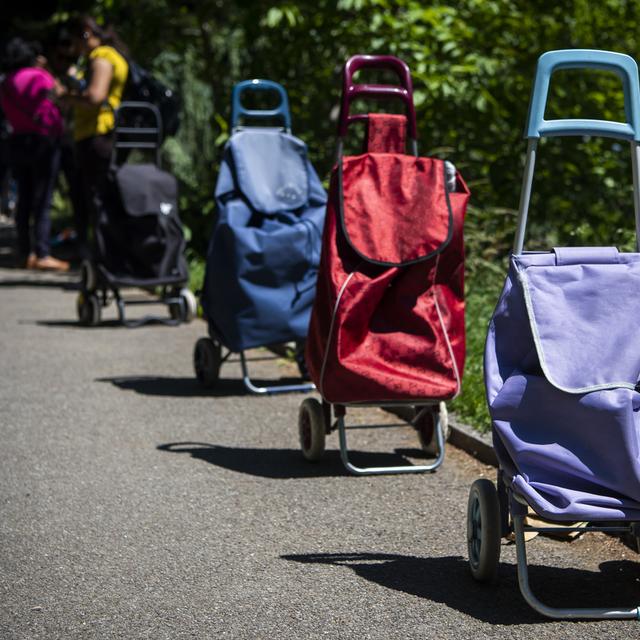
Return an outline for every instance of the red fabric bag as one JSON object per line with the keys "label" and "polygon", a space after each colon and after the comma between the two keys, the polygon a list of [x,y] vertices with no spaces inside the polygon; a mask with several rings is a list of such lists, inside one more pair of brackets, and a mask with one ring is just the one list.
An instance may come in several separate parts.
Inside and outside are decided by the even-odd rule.
{"label": "red fabric bag", "polygon": [[458,173],[456,190],[448,193],[443,160],[404,155],[406,122],[405,115],[368,114],[367,150],[361,155],[343,157],[333,168],[315,301],[311,316],[306,356],[311,378],[326,401],[335,404],[402,402],[417,403],[450,399],[459,393],[465,355],[463,222],[470,191]]}

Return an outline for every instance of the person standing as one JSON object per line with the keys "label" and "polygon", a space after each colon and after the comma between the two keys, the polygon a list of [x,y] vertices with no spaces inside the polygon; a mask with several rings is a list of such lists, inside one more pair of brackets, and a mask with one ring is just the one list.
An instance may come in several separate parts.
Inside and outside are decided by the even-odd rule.
{"label": "person standing", "polygon": [[11,169],[17,184],[18,198],[16,214],[16,223],[18,246],[18,264],[27,268],[62,271],[69,270],[69,263],[50,256],[50,212],[51,198],[58,174],[60,153],[58,141],[64,127],[59,109],[53,100],[56,93],[56,81],[44,67],[45,61],[40,54],[39,44],[26,42],[20,38],[14,38],[8,44],[5,51],[4,66],[7,73],[0,87],[0,104],[11,127],[9,145]]}
{"label": "person standing", "polygon": [[74,136],[80,182],[82,186],[81,206],[76,224],[79,243],[87,252],[89,223],[95,219],[110,166],[115,120],[115,113],[121,102],[128,75],[128,64],[126,58],[126,48],[113,30],[102,27],[91,17],[85,16],[72,25],[71,32],[76,54],[85,58],[87,66],[83,71],[79,90],[69,93],[74,106]]}

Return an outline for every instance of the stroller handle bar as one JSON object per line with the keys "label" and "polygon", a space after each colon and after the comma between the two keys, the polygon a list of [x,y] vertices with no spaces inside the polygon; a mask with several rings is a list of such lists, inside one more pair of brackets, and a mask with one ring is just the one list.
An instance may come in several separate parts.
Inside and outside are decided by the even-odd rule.
{"label": "stroller handle bar", "polygon": [[[596,135],[614,138],[640,141],[640,92],[638,84],[638,68],[634,59],[627,55],[615,52],[583,49],[550,51],[542,54],[538,61],[533,89],[530,102],[525,137],[529,139],[545,136]],[[545,120],[544,116],[550,80],[553,72],[563,69],[586,69],[612,71],[621,78],[623,85],[626,123],[602,120],[574,119]]]}
{"label": "stroller handle bar", "polygon": [[[539,139],[544,136],[597,135],[606,137],[628,140],[630,144],[636,236],[636,245],[640,250],[640,87],[637,64],[633,58],[624,54],[605,51],[576,49],[552,51],[542,54],[538,60],[525,133],[528,143],[518,213],[517,227],[512,252],[516,255],[521,254],[523,249]],[[591,69],[612,71],[622,79],[623,85],[626,123],[600,120],[566,119],[546,121],[544,117],[550,79],[553,72],[561,69]]]}
{"label": "stroller handle bar", "polygon": [[[349,123],[359,120],[366,120],[367,116],[363,114],[350,115],[350,107],[352,102],[359,97],[382,99],[398,99],[405,103],[407,113],[409,137],[413,140],[417,139],[416,115],[413,99],[413,91],[410,71],[405,62],[395,56],[387,55],[353,55],[346,63],[344,68],[342,100],[338,128],[338,135],[341,139],[346,136]],[[392,70],[399,77],[400,85],[354,84],[353,77],[357,72],[364,68]]]}
{"label": "stroller handle bar", "polygon": [[[238,122],[241,117],[248,118],[281,118],[285,129],[290,132],[291,130],[291,117],[287,93],[282,85],[274,81],[262,79],[252,79],[239,82],[234,86],[232,96],[232,103],[231,126],[232,130],[238,126]],[[278,94],[280,100],[279,105],[272,109],[248,109],[243,106],[241,99],[243,93],[251,91],[272,91]]]}

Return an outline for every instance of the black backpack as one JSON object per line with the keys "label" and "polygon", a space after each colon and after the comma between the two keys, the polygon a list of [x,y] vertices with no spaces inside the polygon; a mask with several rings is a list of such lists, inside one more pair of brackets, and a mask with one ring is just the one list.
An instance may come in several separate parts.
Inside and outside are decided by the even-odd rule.
{"label": "black backpack", "polygon": [[[123,96],[123,100],[146,102],[154,104],[160,112],[162,119],[162,138],[175,135],[179,129],[181,101],[178,95],[155,78],[149,72],[131,59],[127,60],[129,67],[128,77]],[[135,126],[145,126],[146,122],[126,123]]]}

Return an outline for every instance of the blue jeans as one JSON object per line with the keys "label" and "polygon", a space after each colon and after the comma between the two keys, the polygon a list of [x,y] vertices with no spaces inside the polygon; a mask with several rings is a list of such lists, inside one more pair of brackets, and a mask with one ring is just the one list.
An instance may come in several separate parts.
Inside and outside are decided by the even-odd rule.
{"label": "blue jeans", "polygon": [[34,252],[38,258],[50,255],[50,207],[53,190],[57,180],[60,158],[60,150],[57,141],[49,137],[37,134],[14,134],[10,140],[10,146],[12,171],[17,184],[18,198],[16,214],[16,226],[18,241],[18,251],[23,258]]}

